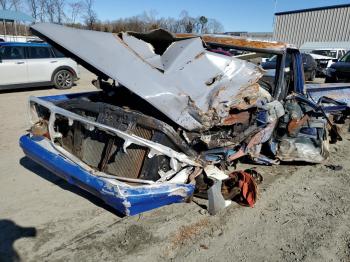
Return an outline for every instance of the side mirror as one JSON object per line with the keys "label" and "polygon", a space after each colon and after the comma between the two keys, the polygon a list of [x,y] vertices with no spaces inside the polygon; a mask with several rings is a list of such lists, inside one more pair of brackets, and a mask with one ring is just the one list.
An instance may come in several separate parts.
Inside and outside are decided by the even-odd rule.
{"label": "side mirror", "polygon": [[338,62],[338,59],[332,59],[332,62]]}

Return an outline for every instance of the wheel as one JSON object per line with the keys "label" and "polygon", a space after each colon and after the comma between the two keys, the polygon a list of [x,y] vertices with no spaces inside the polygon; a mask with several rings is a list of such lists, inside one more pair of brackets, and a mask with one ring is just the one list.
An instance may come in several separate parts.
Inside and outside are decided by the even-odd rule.
{"label": "wheel", "polygon": [[316,76],[316,70],[313,70],[310,74],[308,81],[309,80],[310,81],[314,81],[314,80]]}
{"label": "wheel", "polygon": [[56,74],[54,76],[54,82],[55,88],[60,89],[70,89],[73,85],[73,75],[70,71],[63,69],[56,72]]}
{"label": "wheel", "polygon": [[325,83],[336,83],[337,82],[335,78],[333,78],[326,76],[325,81]]}

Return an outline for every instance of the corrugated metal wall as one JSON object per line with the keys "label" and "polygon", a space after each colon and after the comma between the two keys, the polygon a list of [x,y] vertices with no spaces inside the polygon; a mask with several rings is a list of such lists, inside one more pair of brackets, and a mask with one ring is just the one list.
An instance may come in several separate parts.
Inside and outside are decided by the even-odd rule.
{"label": "corrugated metal wall", "polygon": [[326,41],[350,41],[350,6],[346,7],[318,10],[313,10],[300,12],[280,14],[275,14],[274,35],[274,40],[286,42],[299,46],[305,42]]}

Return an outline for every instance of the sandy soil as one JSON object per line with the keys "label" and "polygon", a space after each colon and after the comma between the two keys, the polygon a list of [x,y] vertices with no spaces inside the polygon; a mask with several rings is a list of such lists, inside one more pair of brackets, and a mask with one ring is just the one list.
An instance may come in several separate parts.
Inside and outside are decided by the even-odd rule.
{"label": "sandy soil", "polygon": [[[210,216],[205,209],[206,202],[196,199],[196,202],[171,205],[133,217],[121,217],[95,197],[65,182],[26,158],[18,146],[18,139],[27,129],[26,110],[26,102],[29,95],[38,96],[65,92],[52,89],[42,89],[0,94],[0,114],[2,121],[0,134],[0,261],[11,261],[19,259],[26,261],[92,261],[96,260],[117,261],[161,261],[166,260],[189,261],[350,261],[350,135],[345,131],[343,141],[331,147],[331,157],[326,163],[318,165],[288,165],[269,167],[257,167],[264,177],[264,181],[260,188],[260,196],[255,208],[240,207],[234,204],[215,216]],[[88,83],[92,76],[83,70],[81,83],[68,92],[77,92],[95,89]],[[327,164],[341,165],[343,170],[334,171],[326,167]]]}

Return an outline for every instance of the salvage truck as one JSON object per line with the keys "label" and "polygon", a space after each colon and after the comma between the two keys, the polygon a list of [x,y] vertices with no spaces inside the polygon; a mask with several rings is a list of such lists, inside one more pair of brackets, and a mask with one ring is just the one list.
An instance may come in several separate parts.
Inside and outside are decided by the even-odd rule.
{"label": "salvage truck", "polygon": [[[213,214],[235,201],[244,205],[254,206],[257,195],[257,183],[263,178],[254,170],[231,171],[238,159],[268,165],[277,164],[282,161],[301,161],[319,164],[329,156],[329,142],[341,139],[332,119],[340,120],[347,109],[346,103],[323,97],[324,90],[314,86],[305,91],[302,60],[299,50],[285,43],[252,41],[238,38],[216,35],[173,34],[161,29],[147,33],[127,32],[116,34],[76,29],[53,24],[37,24],[31,27],[32,32],[98,76],[94,83],[99,90],[94,92],[29,98],[29,109],[31,125],[29,132],[20,138],[20,146],[28,157],[69,182],[99,197],[123,215],[133,215],[169,204],[188,201],[194,196],[208,198],[208,210]],[[250,61],[259,57],[270,57],[277,55],[276,69],[269,73]],[[233,57],[209,51],[220,46],[240,51],[248,56]],[[313,100],[313,96],[319,96],[318,101]]]}

